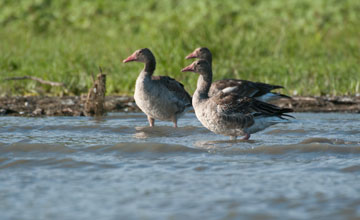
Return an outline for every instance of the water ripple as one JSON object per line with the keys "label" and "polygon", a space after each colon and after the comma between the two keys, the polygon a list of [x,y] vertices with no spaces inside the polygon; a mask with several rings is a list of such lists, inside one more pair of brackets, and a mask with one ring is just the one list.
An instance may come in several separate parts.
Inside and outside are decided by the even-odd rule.
{"label": "water ripple", "polygon": [[141,153],[145,152],[158,154],[157,153],[163,154],[182,153],[196,153],[205,152],[202,150],[188,147],[183,145],[173,144],[168,144],[149,142],[144,143],[122,142],[124,143],[119,143],[114,145],[106,146],[101,145],[97,146],[93,146],[86,149],[88,151],[107,152],[107,153],[111,152],[118,153]]}
{"label": "water ripple", "polygon": [[0,153],[16,153],[14,152],[21,153],[29,153],[33,152],[50,153],[65,153],[67,154],[75,152],[75,150],[71,149],[66,146],[62,144],[56,144],[52,143],[52,144],[32,143],[25,143],[19,142],[21,143],[8,144],[0,145]]}

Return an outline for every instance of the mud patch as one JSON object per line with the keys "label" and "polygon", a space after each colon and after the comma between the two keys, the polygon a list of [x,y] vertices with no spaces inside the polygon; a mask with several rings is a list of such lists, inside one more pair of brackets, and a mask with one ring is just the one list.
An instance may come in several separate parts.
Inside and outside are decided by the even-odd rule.
{"label": "mud patch", "polygon": [[[85,106],[86,97],[80,96],[54,97],[48,97],[31,96],[27,97],[0,97],[0,115],[19,116],[84,116]],[[105,102],[105,108],[107,112],[135,112],[139,111],[132,97],[122,96],[107,96]]]}
{"label": "mud patch", "polygon": [[[86,96],[47,97],[33,96],[29,96],[27,97],[0,97],[0,115],[21,116],[84,116],[85,102]],[[336,97],[320,96],[322,97],[294,97],[290,100],[284,99],[272,103],[282,107],[293,108],[295,112],[347,112],[360,113],[360,97],[356,96]],[[133,97],[127,96],[107,96],[105,100],[105,108],[107,112],[139,112],[140,110],[135,103]]]}

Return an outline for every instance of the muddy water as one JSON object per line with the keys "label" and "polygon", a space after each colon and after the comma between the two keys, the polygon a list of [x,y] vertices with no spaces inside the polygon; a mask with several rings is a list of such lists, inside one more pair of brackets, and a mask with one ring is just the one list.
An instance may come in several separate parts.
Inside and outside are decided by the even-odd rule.
{"label": "muddy water", "polygon": [[112,114],[104,118],[96,119],[81,117],[48,117],[44,118],[0,117],[0,219],[266,219],[343,219],[360,218],[360,114],[315,114],[295,114],[297,119],[291,123],[277,125],[252,136],[252,140],[247,142],[240,141],[232,142],[225,137],[213,134],[202,127],[193,114],[187,114],[179,123],[180,128],[176,129],[172,128],[170,123],[157,122],[157,128],[148,128],[146,118],[141,114]]}

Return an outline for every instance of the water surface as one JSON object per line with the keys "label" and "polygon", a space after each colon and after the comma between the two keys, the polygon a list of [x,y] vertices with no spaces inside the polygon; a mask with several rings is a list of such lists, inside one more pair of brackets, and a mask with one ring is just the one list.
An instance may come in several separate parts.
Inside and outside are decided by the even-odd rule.
{"label": "water surface", "polygon": [[226,137],[214,134],[203,128],[191,112],[179,121],[179,129],[171,128],[172,123],[156,121],[156,128],[147,128],[147,120],[142,113],[115,113],[103,118],[96,119],[85,117],[52,117],[36,118],[14,117],[0,117],[0,219],[240,219],[351,219],[360,218],[360,114],[323,114],[299,113],[294,115],[297,119],[290,123],[277,125],[253,135],[250,141],[231,141]]}

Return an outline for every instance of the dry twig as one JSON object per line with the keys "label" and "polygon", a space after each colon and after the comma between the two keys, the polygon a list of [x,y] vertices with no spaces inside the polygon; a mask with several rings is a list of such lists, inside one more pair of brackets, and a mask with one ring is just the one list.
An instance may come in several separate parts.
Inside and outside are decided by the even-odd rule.
{"label": "dry twig", "polygon": [[4,81],[15,80],[24,80],[28,79],[36,81],[42,84],[46,84],[52,86],[59,86],[63,87],[64,85],[64,84],[59,82],[55,82],[44,80],[40,78],[32,76],[23,76],[19,77],[15,77],[5,78]]}

